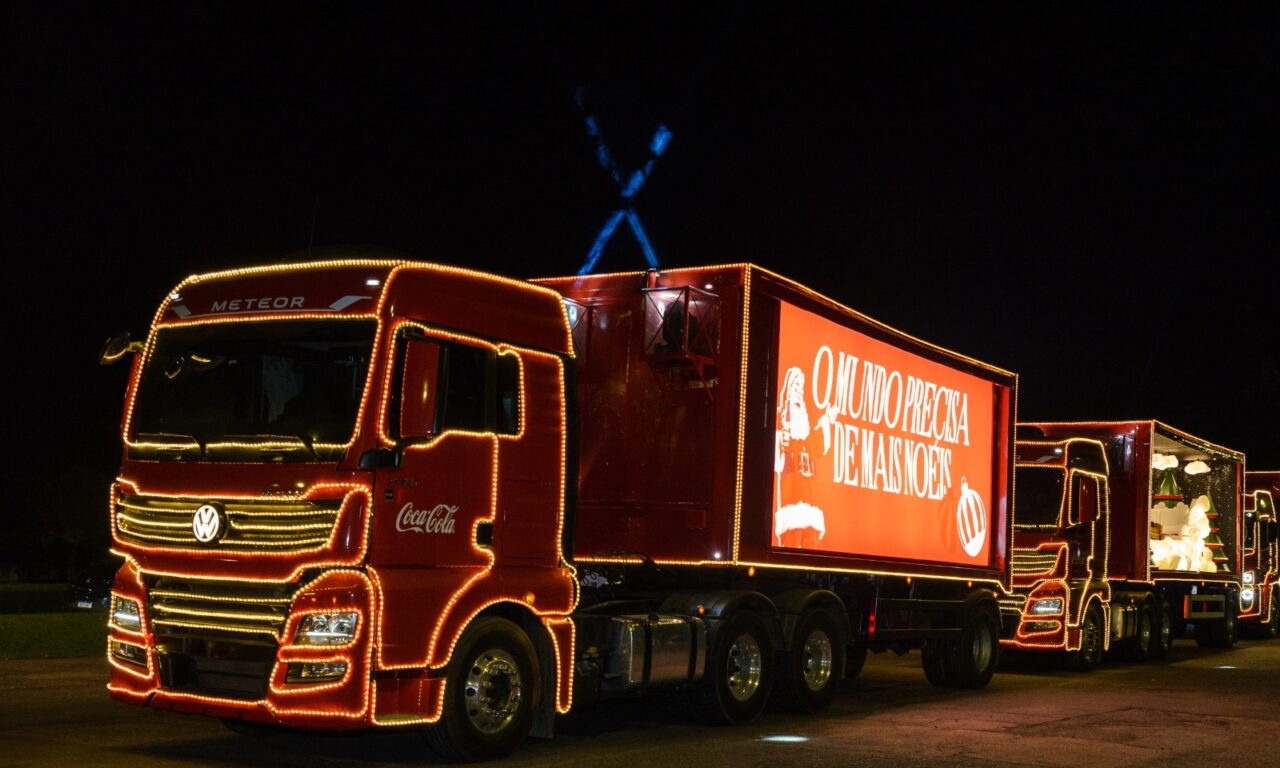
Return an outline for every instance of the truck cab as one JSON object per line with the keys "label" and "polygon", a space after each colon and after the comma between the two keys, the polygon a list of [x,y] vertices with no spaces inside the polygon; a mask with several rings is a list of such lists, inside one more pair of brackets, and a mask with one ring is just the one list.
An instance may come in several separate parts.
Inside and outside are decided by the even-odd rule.
{"label": "truck cab", "polygon": [[1028,438],[1023,430],[1016,443],[1014,544],[1012,556],[1012,594],[1001,601],[1012,631],[1001,642],[1011,650],[1063,651],[1072,667],[1091,667],[1111,644],[1111,592],[1107,577],[1109,546],[1109,494],[1107,457],[1103,444],[1096,440],[1083,438],[1057,440]]}
{"label": "truck cab", "polygon": [[1242,587],[1240,593],[1240,608],[1239,619],[1244,627],[1255,630],[1263,638],[1273,638],[1280,634],[1280,614],[1275,605],[1278,578],[1280,571],[1280,547],[1274,498],[1271,491],[1259,488],[1244,494]]}
{"label": "truck cab", "polygon": [[[246,721],[330,729],[439,722],[445,686],[469,685],[480,692],[468,721],[475,729],[528,730],[528,719],[568,709],[576,584],[562,547],[570,477],[565,367],[573,352],[561,296],[546,288],[451,267],[388,261],[351,260],[227,271],[188,278],[167,297],[135,359],[124,412],[122,467],[110,493],[113,551],[125,560],[115,582],[108,645],[111,696],[130,703]],[[449,678],[451,657],[491,651],[472,677]],[[528,707],[539,668],[546,695]]]}

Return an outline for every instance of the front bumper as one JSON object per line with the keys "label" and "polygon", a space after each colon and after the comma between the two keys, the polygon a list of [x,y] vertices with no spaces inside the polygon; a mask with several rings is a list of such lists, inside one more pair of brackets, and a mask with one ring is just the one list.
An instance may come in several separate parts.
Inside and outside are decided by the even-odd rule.
{"label": "front bumper", "polygon": [[[329,570],[299,586],[225,581],[160,579],[142,576],[130,563],[120,572],[115,594],[139,601],[143,613],[140,631],[109,623],[107,655],[111,669],[108,690],[119,701],[162,709],[305,728],[340,730],[366,727],[372,723],[372,658],[375,599],[369,579],[360,570]],[[340,645],[299,645],[292,643],[299,621],[309,613],[352,611],[359,616],[353,641]],[[345,663],[345,670],[329,679],[301,681],[297,674],[302,664]]]}

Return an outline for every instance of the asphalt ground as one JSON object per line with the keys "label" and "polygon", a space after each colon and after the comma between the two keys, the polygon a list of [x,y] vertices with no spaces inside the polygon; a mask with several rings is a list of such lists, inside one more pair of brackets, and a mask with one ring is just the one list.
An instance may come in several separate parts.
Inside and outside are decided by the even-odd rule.
{"label": "asphalt ground", "polygon": [[[1180,638],[1169,660],[1138,665],[1107,663],[1087,674],[1068,673],[1045,657],[1007,657],[988,689],[961,691],[929,687],[920,671],[918,654],[871,656],[860,678],[849,683],[828,712],[817,717],[769,713],[746,727],[721,727],[685,722],[657,700],[612,702],[559,719],[554,740],[528,740],[504,765],[533,766],[769,766],[1070,766],[1078,768],[1133,766],[1280,766],[1280,641],[1242,641],[1232,650],[1207,650]],[[340,736],[270,730],[249,736],[229,732],[218,720],[139,708],[111,701],[105,692],[106,662],[97,658],[0,662],[0,765],[7,766],[282,766],[396,766],[440,763],[415,731],[385,731]]]}

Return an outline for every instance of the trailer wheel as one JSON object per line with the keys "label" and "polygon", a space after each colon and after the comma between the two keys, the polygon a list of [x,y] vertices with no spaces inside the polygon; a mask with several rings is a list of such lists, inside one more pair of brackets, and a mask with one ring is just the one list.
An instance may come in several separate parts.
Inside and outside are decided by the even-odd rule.
{"label": "trailer wheel", "polygon": [[922,667],[927,681],[932,685],[938,687],[944,687],[948,685],[948,677],[946,669],[946,659],[951,642],[938,639],[930,639],[925,641],[921,651]]}
{"label": "trailer wheel", "polygon": [[1280,610],[1278,610],[1275,602],[1277,595],[1274,586],[1271,592],[1269,604],[1270,612],[1270,621],[1259,625],[1260,636],[1264,639],[1272,639],[1280,635]]}
{"label": "trailer wheel", "polygon": [[1000,648],[999,642],[1000,630],[998,619],[985,605],[973,605],[967,612],[965,623],[958,641],[951,643],[942,668],[949,687],[973,689],[984,688],[989,682],[998,663]]}
{"label": "trailer wheel", "polygon": [[1101,612],[1096,603],[1090,605],[1086,612],[1081,628],[1081,642],[1079,650],[1067,652],[1065,659],[1065,666],[1072,671],[1081,672],[1089,671],[1100,662],[1103,650],[1103,640],[1102,635],[1104,626]]}
{"label": "trailer wheel", "polygon": [[478,620],[464,632],[454,651],[446,676],[442,719],[426,730],[426,737],[431,748],[446,758],[473,761],[494,759],[506,755],[516,748],[529,733],[541,693],[540,673],[534,648],[522,630],[513,622],[497,617],[487,617]]}
{"label": "trailer wheel", "polygon": [[708,661],[707,684],[698,689],[700,695],[697,706],[701,714],[713,721],[736,725],[751,722],[761,713],[770,696],[774,680],[774,648],[763,620],[755,614],[743,611],[732,615],[718,628],[713,657]]}
{"label": "trailer wheel", "polygon": [[1128,662],[1140,663],[1152,656],[1152,647],[1157,644],[1155,611],[1150,601],[1144,601],[1138,606],[1136,620],[1137,628],[1134,636],[1126,640],[1122,649],[1123,658]]}
{"label": "trailer wheel", "polygon": [[826,610],[816,609],[803,614],[794,634],[794,646],[779,670],[776,691],[777,703],[781,708],[792,711],[815,713],[825,710],[829,705],[843,676],[844,656],[837,623]]}
{"label": "trailer wheel", "polygon": [[1173,630],[1172,609],[1168,601],[1162,598],[1155,598],[1154,602],[1155,618],[1153,625],[1153,633],[1149,651],[1150,658],[1157,659],[1167,658],[1172,649],[1173,639]]}
{"label": "trailer wheel", "polygon": [[1197,643],[1200,647],[1231,648],[1236,644],[1238,627],[1237,623],[1235,599],[1234,595],[1228,594],[1224,602],[1224,617],[1217,621],[1201,621],[1196,623],[1195,633]]}
{"label": "trailer wheel", "polygon": [[848,645],[846,655],[846,662],[844,678],[847,680],[853,680],[857,678],[864,666],[868,655],[868,648],[866,644],[862,643]]}

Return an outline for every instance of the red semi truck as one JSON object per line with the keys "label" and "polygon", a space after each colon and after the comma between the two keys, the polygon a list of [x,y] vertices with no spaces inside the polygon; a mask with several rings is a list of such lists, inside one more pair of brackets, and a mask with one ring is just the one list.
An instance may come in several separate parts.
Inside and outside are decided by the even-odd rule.
{"label": "red semi truck", "polygon": [[507,753],[529,733],[550,736],[554,716],[582,703],[664,689],[686,690],[676,699],[714,720],[749,722],[768,702],[818,712],[871,650],[922,648],[923,671],[935,685],[984,687],[998,659],[999,593],[1007,586],[1016,376],[895,331],[782,277],[749,265],[521,281],[430,263],[349,260],[242,269],[190,277],[163,300],[145,343],[117,336],[104,351],[104,361],[135,353],[123,420],[124,462],[111,494],[112,549],[125,560],[116,579],[109,632],[110,694],[122,702],[220,717],[233,726],[263,722],[321,730],[424,725],[431,745],[449,755],[478,760]]}
{"label": "red semi truck", "polygon": [[1240,546],[1243,514],[1244,456],[1155,421],[1019,424],[1016,446],[1016,512],[1012,566],[1013,593],[1001,600],[1011,633],[1001,640],[1006,649],[1065,652],[1068,666],[1082,670],[1092,667],[1113,646],[1132,662],[1168,654],[1173,638],[1193,622],[1200,645],[1228,647],[1235,643],[1237,618],[1255,613],[1258,604],[1240,567],[1249,550]]}
{"label": "red semi truck", "polygon": [[1244,553],[1241,621],[1245,628],[1255,630],[1261,637],[1270,639],[1280,635],[1280,612],[1276,605],[1280,580],[1280,538],[1275,501],[1280,494],[1280,471],[1247,471],[1245,480]]}

